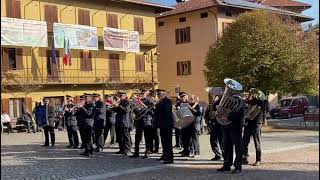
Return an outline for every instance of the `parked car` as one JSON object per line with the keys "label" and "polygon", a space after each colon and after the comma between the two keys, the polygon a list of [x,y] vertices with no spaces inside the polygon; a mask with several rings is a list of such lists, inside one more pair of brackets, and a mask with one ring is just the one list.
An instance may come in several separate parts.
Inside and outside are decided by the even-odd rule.
{"label": "parked car", "polygon": [[285,117],[289,119],[293,116],[302,116],[309,108],[309,104],[308,99],[304,96],[301,96],[297,97],[292,97],[284,98],[279,101],[279,105],[274,108],[270,111],[270,116],[273,118],[281,117]]}

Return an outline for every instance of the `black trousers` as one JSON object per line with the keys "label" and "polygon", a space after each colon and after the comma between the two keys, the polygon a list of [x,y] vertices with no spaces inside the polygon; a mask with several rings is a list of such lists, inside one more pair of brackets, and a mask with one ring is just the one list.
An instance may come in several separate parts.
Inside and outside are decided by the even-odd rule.
{"label": "black trousers", "polygon": [[115,130],[115,125],[113,124],[108,124],[104,129],[104,142],[105,142],[108,136],[109,131],[110,133],[111,140],[110,144],[114,144],[115,142],[116,131]]}
{"label": "black trousers", "polygon": [[106,128],[102,127],[94,127],[93,129],[95,138],[95,142],[94,143],[96,144],[96,148],[102,148],[103,150],[104,146],[104,129]]}
{"label": "black trousers", "polygon": [[151,146],[152,152],[153,150],[157,151],[159,150],[160,138],[160,134],[159,130],[160,132],[159,128],[152,128],[151,132],[152,134],[152,145],[151,143],[152,148]]}
{"label": "black trousers", "polygon": [[249,155],[248,152],[248,148],[250,141],[251,135],[253,138],[256,151],[256,161],[261,161],[261,143],[260,145],[261,139],[261,130],[262,124],[254,123],[248,123],[248,125],[244,128],[243,143],[243,157],[246,161]]}
{"label": "black trousers", "polygon": [[[231,167],[234,163],[234,167],[237,169],[242,169],[242,128],[240,124],[232,124],[232,123],[226,126],[222,126],[223,128],[224,148],[225,157],[224,160],[224,166],[229,167]],[[235,152],[236,156],[234,162],[233,164],[233,152],[234,146],[235,148]]]}
{"label": "black trousers", "polygon": [[85,152],[91,153],[93,152],[93,148],[92,135],[93,127],[88,125],[85,125],[84,128],[84,143],[83,141],[85,148]]}
{"label": "black trousers", "polygon": [[176,142],[175,147],[182,147],[182,142],[181,129],[175,128],[174,127],[175,133],[175,138]]}
{"label": "black trousers", "polygon": [[210,143],[213,153],[214,151],[215,156],[217,156],[221,158],[223,157],[224,159],[223,140],[222,127],[219,125],[212,125],[210,128]]}
{"label": "black trousers", "polygon": [[139,154],[139,146],[142,139],[142,134],[144,134],[145,143],[146,151],[144,152],[148,153],[152,152],[152,143],[153,145],[152,138],[152,130],[153,130],[151,126],[147,126],[142,128],[138,128],[136,129],[135,138],[135,143],[134,152],[135,154]]}
{"label": "black trousers", "polygon": [[44,126],[43,129],[44,129],[45,141],[44,145],[48,146],[49,144],[49,134],[50,132],[51,144],[54,145],[55,143],[55,136],[54,127],[52,126]]}
{"label": "black trousers", "polygon": [[173,129],[171,128],[160,128],[160,132],[161,142],[163,148],[163,152],[162,157],[166,160],[173,160],[173,155],[172,138],[172,133]]}
{"label": "black trousers", "polygon": [[118,131],[119,135],[118,140],[120,152],[126,153],[130,153],[131,151],[131,141],[130,132],[129,128],[125,127],[119,127],[119,133]]}
{"label": "black trousers", "polygon": [[70,146],[79,146],[79,140],[77,132],[76,126],[67,126],[67,131],[69,143]]}
{"label": "black trousers", "polygon": [[85,133],[84,130],[85,132],[85,127],[83,126],[79,126],[79,130],[80,138],[82,143],[81,147],[84,147],[84,145],[85,139],[84,141],[85,137]]}
{"label": "black trousers", "polygon": [[190,152],[191,138],[192,130],[192,126],[191,126],[181,129],[182,142],[183,146],[183,151],[186,152],[184,153],[188,155]]}
{"label": "black trousers", "polygon": [[121,127],[119,126],[115,126],[116,140],[117,144],[118,142],[119,144],[120,132]]}
{"label": "black trousers", "polygon": [[200,155],[200,149],[199,136],[200,132],[198,130],[197,131],[195,127],[191,127],[193,128],[190,128],[190,152],[194,154],[195,155]]}

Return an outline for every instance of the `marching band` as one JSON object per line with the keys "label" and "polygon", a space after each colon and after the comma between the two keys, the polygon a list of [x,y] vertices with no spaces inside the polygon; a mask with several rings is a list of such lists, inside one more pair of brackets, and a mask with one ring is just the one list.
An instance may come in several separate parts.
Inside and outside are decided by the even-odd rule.
{"label": "marching band", "polygon": [[[115,94],[108,94],[102,99],[99,94],[85,94],[81,96],[77,105],[71,96],[67,96],[66,103],[64,109],[64,117],[67,127],[67,131],[69,142],[68,148],[79,148],[85,150],[79,155],[89,156],[96,152],[101,152],[105,147],[105,143],[109,133],[111,138],[110,145],[114,145],[117,141],[120,150],[116,153],[126,155],[132,158],[138,158],[140,151],[139,146],[144,136],[145,150],[143,158],[147,158],[153,153],[159,153],[159,144],[161,138],[162,150],[162,155],[158,160],[164,161],[165,164],[170,164],[174,162],[174,158],[172,142],[173,129],[175,130],[176,148],[184,148],[180,153],[182,157],[199,158],[200,154],[200,144],[199,137],[202,131],[202,119],[203,115],[210,135],[210,142],[212,150],[215,155],[211,160],[216,161],[224,160],[223,166],[217,171],[231,171],[231,165],[235,167],[232,173],[241,173],[242,169],[242,164],[248,164],[248,146],[250,142],[250,137],[253,137],[256,150],[256,159],[255,166],[261,165],[261,129],[264,122],[264,108],[265,96],[262,91],[252,88],[249,91],[249,96],[245,98],[241,97],[242,85],[238,82],[232,79],[225,79],[226,88],[216,88],[211,93],[215,97],[208,107],[204,109],[201,108],[199,98],[193,95],[189,95],[183,91],[179,93],[177,102],[174,106],[172,101],[167,95],[166,91],[162,89],[152,90],[142,90],[128,98],[126,92],[120,91]],[[52,146],[54,146],[55,137],[53,129],[53,110],[52,103],[44,98],[48,122],[43,127],[45,134],[45,142],[44,146],[49,146],[49,131],[51,136]],[[135,128],[134,147],[134,151],[131,155],[132,142],[130,133]],[[79,147],[79,140],[77,130],[79,130],[82,145]],[[236,157],[233,162],[233,154],[234,148]]]}

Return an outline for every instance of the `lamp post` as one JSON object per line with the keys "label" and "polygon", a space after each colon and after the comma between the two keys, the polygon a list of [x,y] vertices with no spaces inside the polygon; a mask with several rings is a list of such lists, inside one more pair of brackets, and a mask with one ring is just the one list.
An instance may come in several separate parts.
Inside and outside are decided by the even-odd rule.
{"label": "lamp post", "polygon": [[146,62],[151,63],[151,74],[152,88],[154,91],[154,62],[155,64],[158,60],[160,55],[161,54],[157,52],[153,53],[151,50],[150,53],[144,52],[144,54]]}

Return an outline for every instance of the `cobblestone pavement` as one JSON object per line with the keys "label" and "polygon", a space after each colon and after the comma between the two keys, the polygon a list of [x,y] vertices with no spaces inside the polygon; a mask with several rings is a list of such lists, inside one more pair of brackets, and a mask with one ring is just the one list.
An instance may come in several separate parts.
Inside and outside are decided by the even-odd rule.
{"label": "cobblestone pavement", "polygon": [[[55,147],[40,147],[43,141],[42,133],[30,134],[25,133],[1,134],[1,179],[86,179],[104,179],[108,178],[115,179],[131,180],[154,179],[215,179],[288,179],[319,179],[319,150],[318,146],[319,140],[319,132],[315,131],[291,130],[277,130],[263,133],[262,143],[263,153],[263,165],[259,167],[248,166],[244,166],[244,173],[238,176],[232,175],[228,173],[219,173],[215,170],[220,167],[222,162],[213,162],[208,160],[213,156],[210,146],[208,135],[202,135],[200,139],[201,143],[201,159],[196,159],[180,158],[178,154],[175,159],[175,163],[171,165],[163,165],[154,159],[160,156],[160,154],[153,154],[151,159],[131,159],[125,156],[114,154],[118,149],[115,147],[106,148],[104,152],[98,153],[91,157],[87,157],[79,156],[80,150],[64,148],[67,144],[67,137],[66,132],[61,131],[56,134],[57,142]],[[253,163],[255,157],[253,148],[251,143],[250,150],[250,161]],[[143,144],[141,144],[141,152],[144,152]]]}

